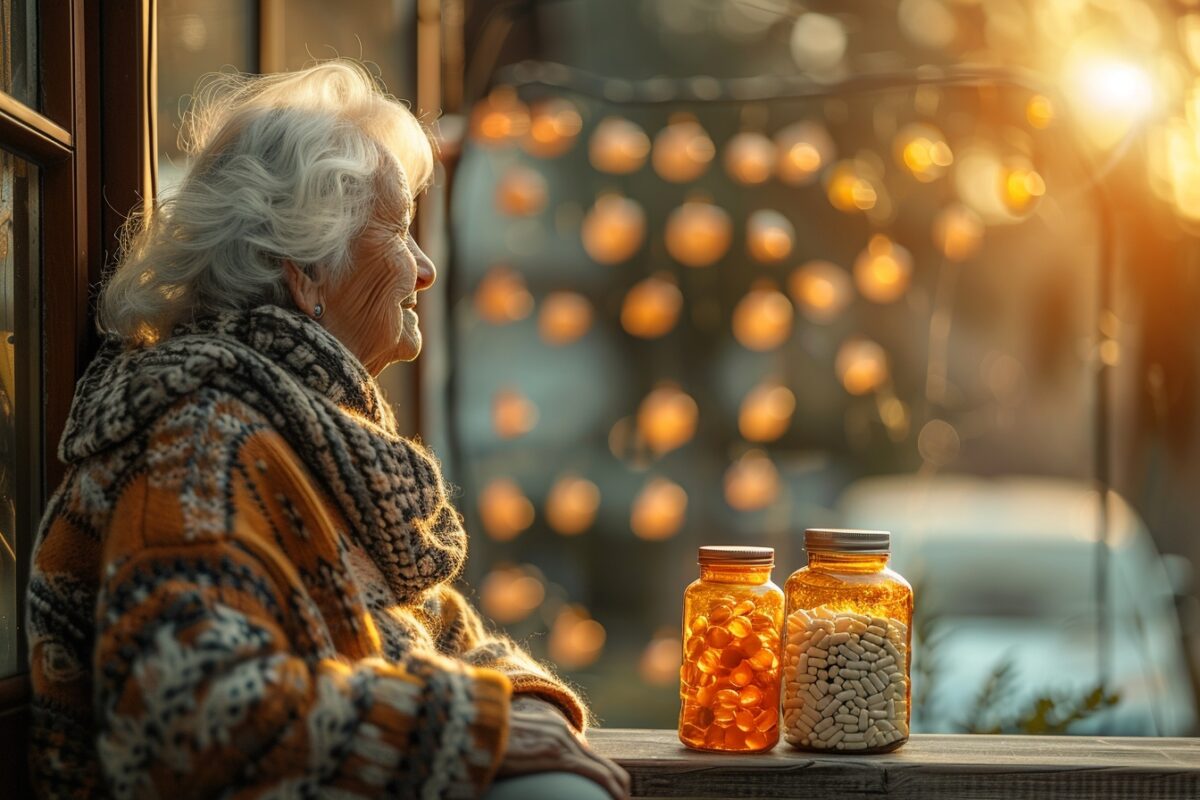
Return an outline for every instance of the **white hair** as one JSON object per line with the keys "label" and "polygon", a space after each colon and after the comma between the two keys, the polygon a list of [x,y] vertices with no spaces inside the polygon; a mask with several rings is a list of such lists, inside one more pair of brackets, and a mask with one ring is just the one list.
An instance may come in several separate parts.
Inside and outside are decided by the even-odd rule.
{"label": "white hair", "polygon": [[149,343],[168,336],[176,323],[268,303],[293,307],[284,277],[284,259],[337,283],[348,271],[352,244],[368,222],[376,206],[418,193],[430,182],[434,165],[433,144],[419,121],[395,98],[388,96],[361,64],[339,58],[295,72],[256,76],[220,72],[202,79],[184,122],[181,139],[192,160],[179,185],[125,225],[122,255],[99,295],[98,327],[130,344]]}

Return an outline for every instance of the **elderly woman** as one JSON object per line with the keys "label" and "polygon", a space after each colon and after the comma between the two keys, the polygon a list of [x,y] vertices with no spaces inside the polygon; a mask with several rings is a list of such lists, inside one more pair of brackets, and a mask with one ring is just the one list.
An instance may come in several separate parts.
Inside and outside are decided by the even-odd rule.
{"label": "elderly woman", "polygon": [[588,713],[574,693],[510,641],[490,632],[451,584],[463,568],[467,541],[433,456],[402,436],[374,378],[388,363],[416,358],[422,344],[414,306],[436,271],[412,238],[414,199],[433,174],[432,146],[417,120],[354,63],[335,61],[281,76],[216,79],[199,97],[189,119],[194,160],[177,191],[143,218],[99,299],[99,325],[109,340],[79,384],[60,450],[70,472],[50,503],[35,549],[28,599],[33,705],[32,761],[35,783],[46,796],[313,797],[625,796],[629,779],[619,767],[589,750],[582,736]]}

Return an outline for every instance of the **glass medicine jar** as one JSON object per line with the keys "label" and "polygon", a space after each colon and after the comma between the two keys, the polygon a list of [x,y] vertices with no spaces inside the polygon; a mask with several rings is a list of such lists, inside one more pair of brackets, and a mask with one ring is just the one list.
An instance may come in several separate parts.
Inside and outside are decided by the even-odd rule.
{"label": "glass medicine jar", "polygon": [[770,580],[775,557],[772,547],[705,546],[699,549],[700,578],[687,587],[684,597],[683,636],[684,656],[681,670],[679,736],[684,745],[697,749],[731,752],[768,751],[779,739],[780,641],[784,601],[782,590]]}
{"label": "glass medicine jar", "polygon": [[787,615],[783,637],[783,720],[785,741],[799,749],[818,752],[878,753],[894,750],[908,740],[910,719],[912,587],[902,576],[888,568],[891,535],[885,531],[809,530],[804,533],[809,565],[794,572],[786,582]]}

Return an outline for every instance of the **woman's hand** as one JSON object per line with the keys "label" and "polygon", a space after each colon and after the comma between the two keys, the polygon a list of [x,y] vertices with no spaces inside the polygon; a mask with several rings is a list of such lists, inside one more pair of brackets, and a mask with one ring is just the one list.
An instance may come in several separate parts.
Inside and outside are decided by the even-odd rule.
{"label": "woman's hand", "polygon": [[628,773],[614,762],[592,751],[582,736],[574,731],[563,716],[552,706],[538,699],[518,697],[514,699],[511,710],[507,749],[498,772],[498,777],[507,777],[539,772],[562,771],[579,774],[597,783],[618,800],[625,800],[629,795],[631,783]]}

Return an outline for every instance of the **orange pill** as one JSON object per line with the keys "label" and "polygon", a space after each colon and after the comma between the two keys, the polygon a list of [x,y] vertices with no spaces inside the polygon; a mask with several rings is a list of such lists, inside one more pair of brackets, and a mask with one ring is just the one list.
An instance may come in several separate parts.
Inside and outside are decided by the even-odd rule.
{"label": "orange pill", "polygon": [[717,648],[723,648],[731,642],[733,637],[726,628],[719,626],[712,626],[706,631],[705,640],[710,647]]}
{"label": "orange pill", "polygon": [[749,614],[755,610],[755,601],[748,599],[740,601],[733,609],[732,612],[734,616],[741,616]]}
{"label": "orange pill", "polygon": [[738,696],[738,704],[743,708],[750,708],[759,705],[765,696],[763,692],[756,684],[749,684],[744,687]]}
{"label": "orange pill", "polygon": [[745,637],[752,633],[753,629],[751,622],[745,616],[737,616],[728,623],[728,631],[734,636],[738,638]]}
{"label": "orange pill", "polygon": [[716,693],[716,701],[722,706],[727,706],[731,707],[739,703],[739,694],[737,690],[733,689],[722,689]]}
{"label": "orange pill", "polygon": [[745,709],[739,709],[735,714],[735,723],[738,729],[744,732],[748,732],[756,729],[753,713]]}
{"label": "orange pill", "polygon": [[768,670],[776,668],[778,664],[778,659],[772,651],[764,647],[760,649],[751,656],[749,660],[751,665],[758,670]]}
{"label": "orange pill", "polygon": [[707,630],[709,623],[707,617],[700,615],[693,619],[689,627],[691,633],[698,636],[703,634]]}
{"label": "orange pill", "polygon": [[716,691],[713,685],[708,685],[704,686],[700,686],[696,689],[695,698],[697,703],[706,706],[710,705],[714,700]]}
{"label": "orange pill", "polygon": [[705,640],[704,636],[694,635],[688,638],[685,648],[688,658],[695,659],[705,647]]}
{"label": "orange pill", "polygon": [[735,686],[741,687],[744,686],[754,679],[754,671],[744,663],[740,663],[737,668],[730,674],[730,682]]}
{"label": "orange pill", "polygon": [[[752,656],[761,650],[762,646],[762,641],[760,637],[754,634],[750,634],[742,639],[739,645],[743,652],[748,656]],[[732,630],[732,623],[730,627]]]}
{"label": "orange pill", "polygon": [[709,625],[719,625],[728,621],[733,615],[733,611],[730,605],[722,603],[714,607],[709,615]]}
{"label": "orange pill", "polygon": [[698,670],[695,664],[690,663],[686,663],[680,667],[680,676],[681,684],[685,687],[694,685],[698,676]]}
{"label": "orange pill", "polygon": [[721,727],[713,726],[706,731],[704,738],[704,744],[710,748],[716,748],[724,745],[725,732]]}
{"label": "orange pill", "polygon": [[756,730],[745,735],[745,745],[752,750],[760,750],[768,747],[768,740],[765,734]]}
{"label": "orange pill", "polygon": [[724,743],[726,748],[732,750],[744,750],[746,746],[746,735],[735,726],[726,729]]}
{"label": "orange pill", "polygon": [[744,654],[736,647],[728,647],[722,651],[720,662],[721,667],[728,670],[736,668],[744,659]]}
{"label": "orange pill", "polygon": [[779,712],[775,707],[765,709],[755,717],[755,726],[757,730],[767,732],[776,726],[778,722]]}
{"label": "orange pill", "polygon": [[776,628],[773,618],[766,614],[760,613],[755,613],[749,617],[752,626],[755,631],[764,631]]}
{"label": "orange pill", "polygon": [[734,708],[726,706],[719,706],[713,710],[713,720],[716,726],[726,727],[732,724],[735,718],[735,712]]}
{"label": "orange pill", "polygon": [[708,707],[700,707],[696,709],[694,717],[696,724],[701,727],[706,728],[712,724],[714,717],[713,710]]}
{"label": "orange pill", "polygon": [[696,665],[699,670],[704,673],[710,674],[716,671],[719,667],[719,653],[715,650],[705,650],[696,661]]}

